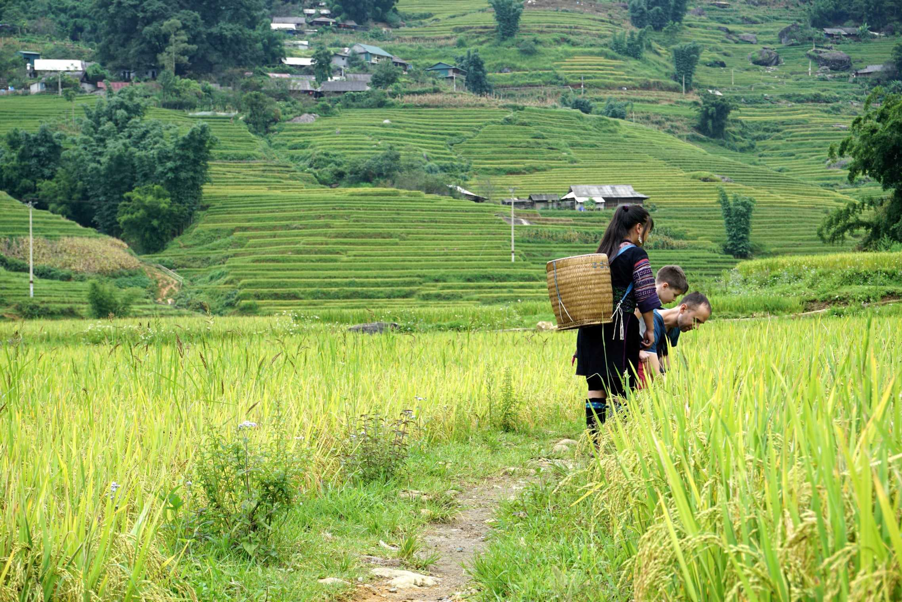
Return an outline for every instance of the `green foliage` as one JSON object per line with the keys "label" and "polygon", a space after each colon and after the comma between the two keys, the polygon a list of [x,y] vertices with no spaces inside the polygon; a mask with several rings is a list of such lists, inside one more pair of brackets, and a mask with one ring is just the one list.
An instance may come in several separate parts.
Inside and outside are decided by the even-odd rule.
{"label": "green foliage", "polygon": [[882,197],[850,202],[846,206],[836,210],[829,215],[818,230],[819,237],[827,243],[842,243],[848,235],[859,232],[865,234],[860,244],[862,248],[874,248],[881,240],[902,241],[902,172],[899,168],[899,158],[902,154],[902,95],[892,94],[886,95],[879,87],[868,98],[864,106],[864,113],[853,121],[849,135],[837,146],[830,147],[830,157],[833,162],[838,157],[850,157],[848,181],[853,182],[860,176],[868,176],[880,183],[887,194]]}
{"label": "green foliage", "polygon": [[537,38],[533,38],[531,39],[524,39],[519,42],[517,46],[518,51],[525,56],[534,56],[538,51]]}
{"label": "green foliage", "polygon": [[392,61],[381,61],[378,65],[373,73],[371,82],[374,87],[382,89],[388,88],[395,84],[400,78],[402,73],[401,69],[393,65]]}
{"label": "green foliage", "polygon": [[36,133],[14,129],[7,133],[0,149],[0,188],[22,201],[36,201],[38,188],[41,181],[53,178],[60,164],[63,151],[63,136],[48,126],[42,124]]}
{"label": "green foliage", "polygon": [[281,36],[269,28],[263,0],[235,0],[225,3],[187,4],[178,0],[160,0],[156,2],[125,2],[121,0],[93,0],[90,11],[96,30],[99,58],[104,65],[116,69],[125,68],[139,71],[157,67],[161,62],[172,71],[179,64],[187,64],[190,72],[211,72],[235,67],[276,63],[284,54]]}
{"label": "green foliage", "polygon": [[100,319],[111,317],[124,318],[130,315],[132,306],[136,300],[135,294],[129,290],[121,291],[114,285],[108,282],[91,281],[89,285],[87,300],[89,304],[91,316]]}
{"label": "green foliage", "polygon": [[628,114],[632,107],[632,102],[628,101],[619,101],[611,97],[608,97],[601,112],[604,116],[619,119],[627,119]]}
{"label": "green foliage", "polygon": [[85,76],[89,83],[96,85],[97,83],[111,79],[110,73],[98,63],[93,63],[86,68]]}
{"label": "green foliage", "polygon": [[634,30],[627,32],[618,32],[613,35],[610,44],[611,49],[619,54],[637,59],[641,59],[648,45],[648,36],[649,28],[646,27],[638,31]]}
{"label": "green foliage", "polygon": [[826,27],[851,21],[861,23],[866,22],[880,24],[898,23],[902,17],[902,2],[895,0],[814,0],[808,7],[808,20],[812,27]]}
{"label": "green foliage", "polygon": [[157,81],[160,87],[160,103],[162,107],[174,109],[190,109],[196,107],[204,96],[201,86],[194,80],[177,76],[171,71],[162,71]]}
{"label": "green foliage", "polygon": [[181,22],[177,18],[172,18],[163,23],[161,30],[168,38],[165,49],[157,57],[159,62],[165,69],[174,74],[180,65],[187,65],[189,62],[189,56],[197,50],[197,46],[188,43],[188,36],[183,30]]}
{"label": "green foliage", "polygon": [[492,92],[492,87],[488,79],[484,62],[477,51],[472,51],[468,50],[466,55],[456,58],[457,65],[467,73],[465,83],[467,89],[471,92],[478,95],[485,95]]}
{"label": "green foliage", "polygon": [[591,114],[594,110],[594,103],[593,103],[583,96],[575,95],[569,88],[561,97],[560,102],[561,106],[578,110],[586,114]]}
{"label": "green foliage", "polygon": [[725,96],[720,96],[709,93],[701,94],[701,104],[698,109],[698,115],[696,127],[703,134],[712,138],[724,138],[729,120],[729,116],[734,107],[732,102]]}
{"label": "green foliage", "polygon": [[270,132],[271,127],[281,120],[281,112],[276,102],[271,98],[260,92],[250,92],[242,97],[242,102],[245,115],[245,121],[250,131],[255,134],[260,135],[265,135]]}
{"label": "green foliage", "polygon": [[271,541],[277,524],[296,503],[302,473],[302,458],[290,449],[290,438],[284,427],[285,423],[277,413],[269,436],[257,423],[246,421],[225,431],[211,428],[204,441],[195,471],[197,483],[189,483],[193,507],[185,525],[195,539],[211,541],[223,551],[235,550],[252,558],[267,560],[278,556]]}
{"label": "green foliage", "polygon": [[379,413],[367,414],[349,420],[346,429],[346,435],[341,448],[342,465],[349,478],[366,482],[391,480],[403,468],[409,454],[409,438],[421,427],[412,410],[405,410],[395,419]]}
{"label": "green foliage", "polygon": [[79,120],[80,132],[68,140],[57,169],[38,185],[39,198],[54,212],[69,216],[85,226],[95,226],[103,232],[112,235],[120,235],[119,208],[127,193],[141,186],[157,184],[163,187],[171,198],[173,210],[177,212],[176,231],[189,224],[199,206],[214,138],[207,123],[198,123],[182,135],[176,127],[144,118],[145,104],[130,87],[120,92],[99,100],[93,108],[85,106],[85,117]]}
{"label": "green foliage", "polygon": [[731,201],[725,189],[720,188],[718,202],[721,206],[727,238],[724,248],[725,252],[737,258],[748,258],[752,252],[752,244],[750,239],[751,229],[751,220],[755,202],[753,198],[734,194]]}
{"label": "green foliage", "polygon": [[522,0],[488,0],[494,11],[494,16],[496,23],[496,34],[500,40],[510,39],[516,36],[519,29],[520,20],[524,7]]}
{"label": "green foliage", "polygon": [[661,31],[671,22],[678,23],[682,22],[688,7],[688,0],[631,0],[629,7],[630,20],[633,26],[642,29],[650,26],[656,31]]}
{"label": "green foliage", "polygon": [[672,55],[675,72],[673,77],[674,81],[682,84],[685,76],[685,85],[687,90],[691,89],[693,84],[693,79],[698,62],[703,50],[701,46],[694,42],[679,45],[672,48]]}
{"label": "green foliage", "polygon": [[21,318],[27,320],[65,318],[77,318],[81,317],[73,306],[59,306],[37,301],[33,299],[29,299],[18,303],[13,306],[14,313]]}
{"label": "green foliage", "polygon": [[317,83],[322,84],[328,81],[332,74],[332,52],[325,46],[320,46],[315,52],[313,56],[314,69],[314,73]]}
{"label": "green foliage", "polygon": [[892,53],[892,63],[894,64],[896,71],[896,77],[902,81],[902,42],[896,44],[893,48]]}
{"label": "green foliage", "polygon": [[118,218],[124,240],[146,253],[155,253],[163,249],[179,226],[179,212],[173,207],[169,193],[160,185],[145,185],[125,194],[125,201],[119,205]]}
{"label": "green foliage", "polygon": [[379,21],[389,19],[394,12],[398,0],[333,0],[332,5],[332,9],[338,14],[348,19],[352,19],[361,24],[364,24],[372,20]]}

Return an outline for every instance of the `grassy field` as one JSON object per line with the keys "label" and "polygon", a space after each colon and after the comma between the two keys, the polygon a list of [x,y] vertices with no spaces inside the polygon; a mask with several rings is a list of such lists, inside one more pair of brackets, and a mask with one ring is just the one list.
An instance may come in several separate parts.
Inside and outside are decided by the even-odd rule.
{"label": "grassy field", "polygon": [[[399,500],[399,488],[447,488],[449,482],[486,475],[541,450],[530,438],[538,431],[579,433],[582,387],[571,374],[572,334],[500,332],[362,336],[283,318],[0,324],[0,365],[7,376],[0,385],[5,498],[0,505],[0,590],[7,599],[39,586],[47,598],[75,600],[89,594],[105,599],[251,599],[268,591],[269,599],[322,600],[338,595],[315,578],[363,576],[360,554],[391,555],[377,541],[400,541],[423,528],[422,505]],[[899,584],[898,475],[899,359],[891,350],[899,312],[863,318],[714,323],[683,337],[668,380],[630,400],[629,411],[607,427],[598,459],[570,480],[590,487],[528,496],[503,513],[493,545],[474,567],[479,599],[531,600],[568,594],[573,599],[651,599],[662,592],[672,598],[779,597],[790,588],[805,598],[859,599],[865,590],[893,600]],[[265,563],[216,537],[196,539],[180,529],[196,512],[189,490],[201,465],[203,442],[216,431],[240,441],[244,421],[256,425],[246,447],[279,438],[300,464],[296,491],[302,501],[279,521],[272,555]],[[338,460],[347,458],[346,419],[362,412],[393,416],[409,408],[424,423],[406,460],[412,477],[367,484],[352,480]],[[507,413],[517,439],[502,443],[495,417],[509,397],[517,402]],[[819,340],[819,354],[796,343]],[[426,506],[439,513],[453,511],[441,504]]]}

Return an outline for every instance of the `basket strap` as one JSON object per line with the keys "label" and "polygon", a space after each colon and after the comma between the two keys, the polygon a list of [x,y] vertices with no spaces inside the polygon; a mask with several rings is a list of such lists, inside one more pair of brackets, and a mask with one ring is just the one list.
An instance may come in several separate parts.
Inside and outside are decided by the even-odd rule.
{"label": "basket strap", "polygon": [[559,308],[563,310],[566,314],[571,323],[574,321],[567,310],[562,300],[559,290],[556,269],[556,260],[553,260],[552,263],[554,275],[555,287],[559,304]]}

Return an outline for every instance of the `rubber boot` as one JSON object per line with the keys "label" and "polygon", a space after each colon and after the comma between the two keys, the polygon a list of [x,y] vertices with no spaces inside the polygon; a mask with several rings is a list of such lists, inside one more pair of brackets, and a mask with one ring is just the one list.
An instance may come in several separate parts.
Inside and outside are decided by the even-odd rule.
{"label": "rubber boot", "polygon": [[587,430],[592,434],[597,434],[600,426],[604,424],[606,419],[607,405],[605,399],[586,399],[586,422]]}

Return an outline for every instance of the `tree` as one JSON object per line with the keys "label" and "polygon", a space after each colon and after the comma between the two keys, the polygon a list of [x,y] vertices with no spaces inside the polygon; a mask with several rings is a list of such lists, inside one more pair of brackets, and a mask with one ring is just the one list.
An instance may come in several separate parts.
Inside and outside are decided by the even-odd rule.
{"label": "tree", "polygon": [[560,102],[561,106],[578,110],[583,113],[590,114],[594,111],[594,103],[593,103],[584,97],[574,95],[572,91],[568,89],[562,96]]}
{"label": "tree", "polygon": [[631,0],[629,7],[630,20],[633,26],[640,29],[650,26],[656,31],[661,31],[670,23],[682,23],[688,8],[688,0]]}
{"label": "tree", "polygon": [[515,37],[519,29],[519,23],[524,8],[522,0],[489,0],[489,4],[493,7],[496,24],[496,32],[499,39],[503,40]]}
{"label": "tree", "polygon": [[23,202],[37,200],[38,185],[41,181],[53,178],[60,164],[63,148],[63,136],[46,125],[41,125],[36,134],[15,129],[7,133],[0,154],[0,188]]}
{"label": "tree", "polygon": [[892,61],[895,66],[897,79],[902,80],[902,42],[895,45],[892,51]]}
{"label": "tree", "polygon": [[473,93],[479,95],[485,95],[491,93],[492,87],[488,79],[484,63],[477,51],[472,51],[468,50],[467,54],[456,59],[458,66],[466,72],[465,84],[467,89]]}
{"label": "tree", "polygon": [[78,95],[77,91],[73,88],[66,88],[63,92],[63,96],[66,101],[70,103],[73,123],[75,119],[75,101]]}
{"label": "tree", "polygon": [[[92,26],[96,31],[97,51],[100,62],[113,69],[128,69],[140,71],[159,67],[161,62],[171,68],[173,56],[178,66],[178,56],[190,55],[190,70],[195,73],[205,73],[241,66],[275,64],[285,55],[280,33],[270,30],[264,0],[235,0],[187,2],[183,0],[157,0],[146,2],[131,0],[93,0],[89,3]],[[192,52],[185,45],[197,47]],[[173,20],[178,22],[180,29],[175,27]],[[169,50],[175,51],[164,57]]]}
{"label": "tree", "polygon": [[102,283],[93,280],[89,285],[88,295],[87,296],[92,317],[99,319],[103,319],[111,317],[128,317],[136,297],[129,291],[123,291],[119,292],[115,286],[109,283]]}
{"label": "tree", "polygon": [[250,92],[243,97],[242,101],[246,114],[245,121],[251,132],[260,135],[264,135],[268,133],[271,126],[280,121],[281,117],[280,111],[275,101],[262,93],[258,92]]}
{"label": "tree", "polygon": [[164,68],[174,74],[178,66],[183,64],[187,65],[189,62],[189,55],[197,50],[197,45],[189,44],[187,34],[183,31],[181,22],[177,18],[172,18],[163,23],[161,28],[164,33],[168,35],[168,41],[166,47],[163,52],[158,55],[158,61],[162,64]]}
{"label": "tree", "polygon": [[835,244],[844,242],[847,236],[863,232],[860,248],[873,249],[884,241],[902,242],[902,172],[899,168],[899,158],[902,154],[902,94],[885,94],[878,88],[868,98],[864,107],[864,113],[853,121],[849,134],[838,146],[832,145],[829,152],[831,160],[844,156],[852,158],[849,164],[849,181],[853,182],[860,176],[868,176],[880,183],[887,194],[881,197],[849,202],[845,207],[833,211],[824,221],[817,232],[823,241]]}
{"label": "tree", "polygon": [[674,76],[674,80],[682,84],[685,80],[685,86],[687,90],[692,88],[694,74],[703,49],[697,43],[693,42],[676,46],[672,48],[672,54],[675,71]]}
{"label": "tree", "polygon": [[401,75],[401,70],[390,61],[383,61],[378,64],[373,74],[371,82],[374,87],[382,89],[388,88],[395,84],[399,79]]}
{"label": "tree", "polygon": [[333,11],[346,18],[355,20],[359,23],[366,23],[372,20],[381,21],[389,17],[397,4],[397,0],[333,0],[332,5]]}
{"label": "tree", "polygon": [[724,246],[724,251],[738,258],[748,258],[752,252],[752,245],[750,240],[752,212],[756,201],[750,197],[746,197],[735,194],[731,201],[725,189],[720,188],[718,201],[721,206],[727,238],[727,242]]}
{"label": "tree", "polygon": [[611,49],[619,54],[637,59],[641,59],[648,44],[647,38],[648,34],[648,27],[637,31],[623,32],[615,33],[612,38],[610,45]]}
{"label": "tree", "polygon": [[145,253],[155,253],[161,251],[177,230],[179,223],[178,211],[173,207],[169,193],[160,185],[146,185],[125,194],[125,201],[119,206],[118,219],[124,240]]}
{"label": "tree", "polygon": [[703,134],[712,138],[724,138],[730,114],[734,107],[732,103],[726,97],[708,93],[701,95],[701,104],[699,108],[696,128]]}
{"label": "tree", "polygon": [[602,111],[603,115],[610,118],[622,119],[626,119],[629,111],[632,107],[632,103],[628,101],[618,101],[611,97],[608,97]]}
{"label": "tree", "polygon": [[322,84],[328,81],[332,75],[332,53],[324,46],[320,46],[315,52],[313,56],[313,64],[314,72],[317,83]]}

